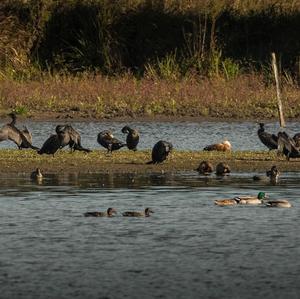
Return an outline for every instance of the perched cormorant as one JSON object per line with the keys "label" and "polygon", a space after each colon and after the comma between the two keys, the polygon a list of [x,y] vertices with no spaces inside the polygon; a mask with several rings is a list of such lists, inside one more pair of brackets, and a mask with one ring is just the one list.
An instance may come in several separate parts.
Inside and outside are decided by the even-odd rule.
{"label": "perched cormorant", "polygon": [[145,211],[127,211],[122,213],[123,216],[128,217],[149,217],[150,215],[150,213],[154,213],[150,208],[146,208]]}
{"label": "perched cormorant", "polygon": [[100,132],[97,137],[97,142],[102,146],[107,149],[107,153],[112,153],[112,151],[115,151],[127,145],[114,137],[110,130],[106,130],[101,132]]}
{"label": "perched cormorant", "polygon": [[32,145],[32,136],[31,134],[26,127],[22,131],[20,130],[15,126],[16,122],[16,114],[14,113],[9,113],[11,114],[7,114],[12,118],[12,121],[9,123],[3,126],[0,130],[0,142],[6,140],[10,140],[14,142],[18,147],[19,149],[26,148],[38,149],[38,148]]}
{"label": "perched cormorant", "polygon": [[51,154],[54,156],[55,153],[60,149],[61,145],[60,140],[58,134],[52,134],[44,143],[42,147],[37,151],[39,155],[40,154]]}
{"label": "perched cormorant", "polygon": [[231,149],[231,145],[229,141],[227,140],[226,140],[221,143],[214,144],[206,146],[203,150],[206,151],[230,151]]}
{"label": "perched cormorant", "polygon": [[121,131],[123,132],[121,133],[127,134],[126,143],[129,150],[137,151],[136,150],[138,149],[136,148],[139,142],[139,133],[137,130],[133,129],[132,129],[128,126],[124,126]]}
{"label": "perched cormorant", "polygon": [[294,140],[297,147],[300,147],[300,133],[296,133],[293,137]]}
{"label": "perched cormorant", "polygon": [[278,150],[282,152],[287,158],[288,161],[291,158],[299,158],[300,156],[300,147],[297,147],[297,146],[293,138],[289,137],[289,135],[285,132],[279,132],[278,135]]}
{"label": "perched cormorant", "polygon": [[84,216],[87,217],[111,217],[114,215],[112,214],[117,214],[117,211],[113,208],[109,207],[111,208],[108,208],[106,212],[101,212],[97,211],[93,212],[88,212],[84,213]]}
{"label": "perched cormorant", "polygon": [[68,125],[58,125],[56,128],[56,132],[59,138],[61,145],[61,147],[66,147],[68,144],[71,149],[71,151],[75,151],[75,150],[87,152],[91,152],[91,150],[89,149],[83,148],[81,144],[81,137],[79,133],[70,125],[66,124]]}
{"label": "perched cormorant", "polygon": [[202,161],[196,170],[197,171],[202,174],[207,174],[205,175],[212,173],[213,171],[213,166],[210,162],[206,161]]}
{"label": "perched cormorant", "polygon": [[278,145],[278,137],[274,134],[272,134],[265,132],[264,125],[264,123],[259,123],[260,127],[257,132],[259,138],[263,144],[269,148],[269,150],[276,149],[277,149]]}
{"label": "perched cormorant", "polygon": [[152,150],[152,160],[146,163],[147,164],[155,164],[160,163],[167,159],[167,157],[172,150],[173,150],[173,145],[169,142],[165,142],[167,141],[159,140],[154,146]]}

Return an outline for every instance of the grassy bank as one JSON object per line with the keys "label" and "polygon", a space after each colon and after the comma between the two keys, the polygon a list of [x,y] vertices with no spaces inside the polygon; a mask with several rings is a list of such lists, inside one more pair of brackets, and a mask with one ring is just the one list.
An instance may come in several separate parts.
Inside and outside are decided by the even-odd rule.
{"label": "grassy bank", "polygon": [[191,171],[198,167],[199,163],[203,160],[211,161],[215,165],[220,162],[227,162],[234,172],[250,171],[264,172],[273,165],[277,165],[280,171],[299,171],[300,167],[300,161],[296,159],[288,163],[284,157],[277,157],[275,153],[263,152],[245,152],[247,151],[227,153],[196,151],[191,152],[183,151],[175,151],[167,161],[158,165],[146,165],[145,163],[150,160],[151,155],[149,151],[140,151],[136,152],[122,151],[116,152],[111,156],[106,156],[104,151],[100,150],[96,150],[89,154],[85,154],[76,152],[72,154],[66,151],[61,151],[55,155],[55,157],[45,155],[41,156],[35,152],[30,150],[0,150],[0,156],[1,170],[3,174],[8,173],[29,173],[39,166],[44,173],[70,173],[74,172],[87,173],[155,173],[185,171]]}
{"label": "grassy bank", "polygon": [[[40,81],[28,81],[20,82],[13,80],[0,80],[0,113],[3,115],[12,110],[25,117],[42,118],[46,119],[50,117],[51,113],[62,117],[78,119],[82,118],[97,119],[123,117],[157,117],[161,116],[230,118],[237,119],[251,119],[256,120],[277,117],[276,98],[276,91],[273,85],[265,84],[263,77],[256,74],[239,76],[234,80],[226,80],[219,78],[206,78],[192,77],[179,80],[165,80],[149,78],[145,78],[138,80],[133,76],[128,75],[120,77],[87,76],[71,76],[47,77]],[[285,117],[296,118],[300,116],[300,90],[295,85],[286,83],[283,90],[283,104]]]}

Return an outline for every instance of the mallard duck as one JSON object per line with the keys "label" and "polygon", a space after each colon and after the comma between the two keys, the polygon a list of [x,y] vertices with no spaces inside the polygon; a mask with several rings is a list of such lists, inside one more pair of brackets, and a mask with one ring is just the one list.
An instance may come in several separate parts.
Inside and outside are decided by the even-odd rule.
{"label": "mallard duck", "polygon": [[214,203],[219,206],[226,206],[237,205],[239,203],[239,199],[237,198],[234,198],[230,199],[225,199],[215,200]]}
{"label": "mallard duck", "polygon": [[217,163],[216,170],[216,174],[219,175],[225,175],[230,173],[231,171],[231,170],[228,164],[222,162],[218,164]]}
{"label": "mallard duck", "polygon": [[262,176],[256,175],[253,176],[253,180],[258,181],[264,181],[269,179],[271,183],[276,183],[280,174],[279,170],[276,168],[278,167],[274,165],[270,170],[266,171],[266,176]]}
{"label": "mallard duck", "polygon": [[146,208],[145,211],[127,211],[122,213],[123,216],[128,217],[149,217],[150,215],[150,213],[154,213],[150,208]]}
{"label": "mallard duck", "polygon": [[111,131],[107,130],[104,131],[100,132],[97,137],[97,142],[102,146],[107,149],[107,153],[112,153],[112,151],[115,151],[127,145],[114,137]]}
{"label": "mallard duck", "polygon": [[226,140],[221,143],[214,144],[206,146],[203,150],[206,151],[230,151],[231,149],[231,145],[229,141],[227,140]]}
{"label": "mallard duck", "polygon": [[206,174],[205,175],[209,174],[213,172],[213,166],[210,162],[206,161],[202,161],[196,170],[197,171],[202,174]]}
{"label": "mallard duck", "polygon": [[123,132],[121,133],[127,134],[126,143],[129,150],[137,151],[136,150],[138,149],[136,148],[139,142],[139,132],[135,129],[133,129],[128,126],[124,126],[121,131]]}
{"label": "mallard duck", "polygon": [[172,150],[173,149],[173,145],[169,142],[161,140],[154,145],[154,146],[152,150],[152,160],[146,163],[147,164],[155,164],[160,163],[167,159],[167,157]]}
{"label": "mallard duck", "polygon": [[238,204],[251,205],[263,204],[263,200],[267,198],[267,194],[266,196],[265,192],[259,192],[257,196],[239,196],[234,199],[238,200]]}
{"label": "mallard duck", "polygon": [[260,127],[257,132],[259,138],[262,143],[270,149],[268,150],[277,149],[278,145],[278,137],[274,134],[272,134],[265,132],[264,123],[259,123]]}
{"label": "mallard duck", "polygon": [[93,212],[88,212],[84,213],[84,216],[87,217],[111,217],[114,215],[112,214],[117,214],[117,211],[113,208],[109,207],[111,208],[108,208],[106,212],[101,212],[97,211]]}
{"label": "mallard duck", "polygon": [[269,201],[269,200],[265,202],[265,205],[268,207],[275,207],[284,208],[288,208],[292,207],[292,206],[288,200],[284,200],[285,199],[281,200],[275,200]]}
{"label": "mallard duck", "polygon": [[40,169],[41,168],[37,168],[36,170],[32,172],[30,177],[32,178],[30,179],[36,180],[34,179],[38,180],[41,180],[43,177],[42,173]]}

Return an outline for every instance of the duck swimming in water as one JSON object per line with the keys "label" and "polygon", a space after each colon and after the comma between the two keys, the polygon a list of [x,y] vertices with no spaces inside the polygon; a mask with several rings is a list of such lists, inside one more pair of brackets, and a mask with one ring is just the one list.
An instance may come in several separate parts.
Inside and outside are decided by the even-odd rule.
{"label": "duck swimming in water", "polygon": [[210,162],[206,161],[202,161],[196,170],[197,171],[201,174],[207,175],[213,172],[213,166]]}
{"label": "duck swimming in water", "polygon": [[6,140],[10,140],[14,142],[18,147],[19,149],[28,148],[34,149],[37,150],[38,148],[32,145],[32,136],[31,134],[25,126],[23,130],[19,130],[16,126],[16,118],[17,120],[16,114],[12,112],[12,113],[8,114],[12,119],[13,120],[9,123],[3,126],[0,130],[0,142]]}
{"label": "duck swimming in water", "polygon": [[272,134],[265,132],[264,123],[259,123],[260,127],[257,132],[259,138],[262,143],[269,148],[269,150],[277,149],[278,145],[278,137],[274,134]]}
{"label": "duck swimming in water", "polygon": [[30,174],[32,175],[30,176],[32,180],[41,180],[43,177],[42,173],[40,168],[38,168]]}
{"label": "duck swimming in water", "polygon": [[240,205],[255,205],[262,204],[264,199],[266,198],[266,194],[263,192],[259,192],[257,196],[238,196],[231,199],[225,199],[215,200],[215,202],[214,203],[219,206],[223,206]]}
{"label": "duck swimming in water", "polygon": [[234,199],[238,200],[238,204],[247,205],[256,205],[264,203],[262,202],[267,198],[267,194],[266,196],[265,192],[259,192],[257,196],[239,196]]}
{"label": "duck swimming in water", "polygon": [[113,214],[117,214],[117,211],[113,208],[109,207],[111,208],[108,208],[106,212],[101,212],[97,211],[93,212],[88,212],[84,213],[84,216],[87,217],[113,217]]}
{"label": "duck swimming in water", "polygon": [[154,213],[150,208],[146,208],[145,211],[127,211],[122,213],[123,216],[128,217],[150,217],[150,213]]}
{"label": "duck swimming in water", "polygon": [[104,131],[100,132],[97,137],[97,142],[102,146],[107,149],[107,153],[112,153],[112,151],[115,151],[127,145],[114,137],[111,131],[107,130]]}
{"label": "duck swimming in water", "polygon": [[217,163],[216,170],[216,175],[226,175],[230,173],[231,171],[231,170],[228,164],[222,162],[218,164]]}
{"label": "duck swimming in water", "polygon": [[284,208],[288,208],[292,207],[292,206],[288,200],[284,200],[285,199],[281,200],[270,200],[269,202],[269,200],[265,202],[265,205],[268,207],[273,207]]}
{"label": "duck swimming in water", "polygon": [[128,126],[124,126],[121,131],[123,132],[121,133],[127,134],[126,141],[127,146],[129,150],[137,151],[137,146],[139,142],[139,132],[135,129],[133,129]]}
{"label": "duck swimming in water", "polygon": [[161,163],[166,160],[168,156],[173,149],[173,145],[169,142],[161,140],[154,145],[154,146],[152,150],[152,160],[146,163],[147,164],[154,164]]}
{"label": "duck swimming in water", "polygon": [[229,141],[227,140],[226,140],[221,143],[214,144],[206,146],[203,150],[206,151],[231,151],[231,145]]}
{"label": "duck swimming in water", "polygon": [[274,165],[270,170],[266,171],[266,176],[262,176],[256,175],[253,176],[253,180],[258,181],[263,181],[268,180],[272,183],[277,183],[278,179],[278,178],[280,174],[279,169],[278,171],[277,166]]}

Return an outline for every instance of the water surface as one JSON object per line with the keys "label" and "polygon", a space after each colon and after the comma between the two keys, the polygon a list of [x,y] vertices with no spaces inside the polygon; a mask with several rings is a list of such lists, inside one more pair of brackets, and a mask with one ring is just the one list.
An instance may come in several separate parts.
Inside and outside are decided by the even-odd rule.
{"label": "water surface", "polygon": [[[252,174],[238,173],[222,178],[201,176],[193,172],[156,175],[110,174],[81,174],[47,175],[41,185],[30,181],[27,176],[20,174],[12,177],[0,176],[0,280],[1,298],[263,298],[300,298],[300,276],[299,191],[300,175],[293,173],[283,174],[278,185],[274,186],[268,183],[251,181]],[[212,203],[215,199],[244,194],[256,194],[261,190],[266,191],[273,198],[288,198],[293,205],[292,209],[280,209],[255,206],[217,207]],[[127,210],[141,210],[149,205],[155,212],[150,218],[123,218],[120,213],[114,218],[87,218],[82,216],[85,211],[104,210],[110,206],[115,207],[119,212]]]}

